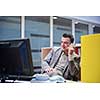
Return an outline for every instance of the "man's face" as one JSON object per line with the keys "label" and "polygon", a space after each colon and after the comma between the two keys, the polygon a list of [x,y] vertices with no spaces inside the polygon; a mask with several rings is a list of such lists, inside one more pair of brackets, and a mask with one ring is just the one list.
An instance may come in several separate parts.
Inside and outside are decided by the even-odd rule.
{"label": "man's face", "polygon": [[62,36],[61,43],[61,47],[64,51],[68,49],[68,48],[71,43],[70,38],[66,37],[67,38],[63,37]]}

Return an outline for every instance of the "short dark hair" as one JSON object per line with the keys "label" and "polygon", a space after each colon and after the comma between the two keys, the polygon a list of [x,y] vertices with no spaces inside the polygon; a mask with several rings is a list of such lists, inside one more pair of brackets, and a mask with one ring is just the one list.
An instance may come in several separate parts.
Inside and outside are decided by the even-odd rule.
{"label": "short dark hair", "polygon": [[68,34],[64,33],[62,36],[66,38],[68,38],[66,37],[70,38],[72,44],[74,42],[74,38],[72,34]]}

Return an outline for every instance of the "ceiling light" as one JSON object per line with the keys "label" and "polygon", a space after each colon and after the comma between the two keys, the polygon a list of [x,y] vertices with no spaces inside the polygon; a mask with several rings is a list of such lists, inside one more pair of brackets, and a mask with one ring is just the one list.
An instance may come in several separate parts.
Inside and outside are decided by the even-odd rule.
{"label": "ceiling light", "polygon": [[76,21],[75,20],[75,24],[78,24],[80,22]]}
{"label": "ceiling light", "polygon": [[95,26],[96,25],[92,25],[93,29]]}
{"label": "ceiling light", "polygon": [[58,19],[58,17],[54,16],[53,15],[53,19]]}

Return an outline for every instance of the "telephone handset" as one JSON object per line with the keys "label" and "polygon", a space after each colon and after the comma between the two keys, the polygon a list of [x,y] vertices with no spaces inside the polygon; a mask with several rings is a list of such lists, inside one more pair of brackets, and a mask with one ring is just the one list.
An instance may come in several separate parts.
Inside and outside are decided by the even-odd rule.
{"label": "telephone handset", "polygon": [[71,43],[68,48],[68,55],[72,55],[75,50],[75,48],[74,44]]}

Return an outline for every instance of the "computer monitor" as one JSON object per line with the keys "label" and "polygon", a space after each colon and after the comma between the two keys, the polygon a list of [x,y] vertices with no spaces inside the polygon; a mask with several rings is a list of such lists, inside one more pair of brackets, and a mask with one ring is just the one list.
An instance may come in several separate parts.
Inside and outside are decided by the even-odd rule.
{"label": "computer monitor", "polygon": [[29,39],[16,39],[12,40],[4,40],[0,41],[0,77],[1,81],[9,80],[10,79],[14,80],[18,79],[19,80],[30,79],[33,74],[34,74],[33,69],[32,59],[31,52],[30,43]]}

